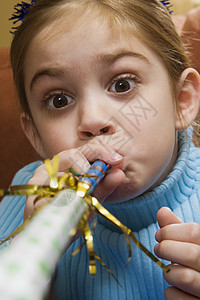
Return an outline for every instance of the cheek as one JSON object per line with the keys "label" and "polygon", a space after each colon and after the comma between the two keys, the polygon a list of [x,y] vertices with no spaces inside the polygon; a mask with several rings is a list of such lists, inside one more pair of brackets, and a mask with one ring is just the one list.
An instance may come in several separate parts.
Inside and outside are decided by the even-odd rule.
{"label": "cheek", "polygon": [[159,173],[166,165],[170,160],[172,156],[174,150],[176,138],[175,124],[174,109],[172,102],[173,100],[169,97],[167,98],[166,96],[162,98],[157,96],[157,98],[152,95],[151,100],[152,107],[156,107],[155,115],[151,114],[150,115],[151,111],[147,111],[146,118],[144,117],[141,122],[140,129],[139,131],[134,130],[134,142],[135,154],[139,159],[142,165],[148,166],[154,170]]}
{"label": "cheek", "polygon": [[144,130],[144,134],[145,144],[149,149],[150,155],[154,157],[156,162],[160,157],[166,157],[171,156],[172,151],[174,150],[175,136],[175,129],[174,118],[172,118],[169,114],[168,118],[164,112],[164,114],[158,111],[158,115],[142,130]]}
{"label": "cheek", "polygon": [[76,138],[77,134],[72,123],[70,127],[69,124],[60,123],[56,122],[44,122],[44,124],[40,124],[39,128],[37,126],[38,130],[45,152],[47,157],[50,157],[61,152],[62,151],[70,149],[76,147]]}
{"label": "cheek", "polygon": [[158,94],[153,94],[151,98],[152,107],[154,107],[155,111],[155,115],[147,115],[145,122],[143,123],[145,130],[150,137],[157,139],[170,139],[171,135],[174,135],[175,129],[175,120],[176,122],[175,113],[175,103],[173,99],[172,98],[170,89],[166,89],[164,96],[163,93],[160,88],[157,93]]}
{"label": "cheek", "polygon": [[[149,161],[147,161],[147,165],[149,165],[149,171],[153,173],[149,175],[151,175],[155,182],[162,174],[169,173],[174,164],[176,157],[176,133],[174,125],[173,120],[169,118],[168,121],[169,123],[162,122],[162,123],[158,122],[157,126],[154,126],[153,132],[146,135],[146,140],[148,152],[147,153],[147,158],[149,158]],[[159,117],[157,121],[160,121]]]}

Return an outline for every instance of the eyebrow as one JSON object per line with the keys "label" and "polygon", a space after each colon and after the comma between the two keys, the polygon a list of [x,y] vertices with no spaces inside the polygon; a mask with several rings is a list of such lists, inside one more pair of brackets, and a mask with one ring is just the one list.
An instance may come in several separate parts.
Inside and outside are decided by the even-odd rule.
{"label": "eyebrow", "polygon": [[[115,63],[119,59],[127,56],[136,58],[141,60],[149,64],[150,64],[149,60],[143,55],[139,53],[130,51],[122,50],[112,54],[101,54],[94,58],[94,61],[97,62],[101,61],[102,62],[106,64],[111,65]],[[32,90],[37,80],[41,77],[46,76],[54,78],[62,78],[66,73],[66,71],[70,71],[71,69],[67,67],[68,68],[59,68],[49,67],[51,68],[46,68],[40,69],[35,73],[31,81],[30,86],[30,90]]]}
{"label": "eyebrow", "polygon": [[36,81],[41,77],[46,76],[56,78],[54,77],[60,78],[58,77],[62,78],[64,76],[65,72],[62,70],[58,68],[45,68],[43,69],[39,69],[34,75],[31,81],[30,86],[30,90],[32,90],[34,85],[35,85]]}
{"label": "eyebrow", "polygon": [[96,60],[99,61],[99,60],[109,64],[112,64],[119,59],[127,56],[134,57],[138,59],[142,60],[149,64],[150,64],[149,60],[143,55],[139,53],[125,50],[121,50],[113,54],[101,54],[98,56],[97,56]]}

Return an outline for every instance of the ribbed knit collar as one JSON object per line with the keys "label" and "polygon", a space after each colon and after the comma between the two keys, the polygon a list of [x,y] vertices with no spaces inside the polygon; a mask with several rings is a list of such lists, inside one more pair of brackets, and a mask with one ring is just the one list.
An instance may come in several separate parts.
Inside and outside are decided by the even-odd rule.
{"label": "ribbed knit collar", "polygon": [[[194,189],[196,164],[190,151],[192,136],[192,129],[191,127],[184,131],[179,132],[178,139],[178,155],[176,163],[173,169],[166,179],[160,185],[150,192],[126,202],[113,204],[104,204],[104,207],[110,211],[115,216],[125,225],[134,231],[138,231],[142,228],[146,228],[151,224],[156,222],[156,214],[160,207],[167,206],[173,210],[187,199],[191,195],[191,191]],[[101,224],[115,231],[115,227],[100,217],[98,217]]]}

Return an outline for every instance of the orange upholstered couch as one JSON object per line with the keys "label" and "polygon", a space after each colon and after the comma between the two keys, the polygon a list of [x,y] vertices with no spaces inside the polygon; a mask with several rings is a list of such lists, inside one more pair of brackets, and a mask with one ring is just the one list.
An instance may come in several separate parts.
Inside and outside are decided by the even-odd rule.
{"label": "orange upholstered couch", "polygon": [[[12,178],[18,169],[22,168],[26,164],[38,159],[37,155],[30,145],[22,131],[19,120],[20,110],[14,90],[11,70],[9,60],[9,49],[0,49],[0,127],[0,188],[8,188]],[[174,17],[174,22],[181,37],[189,45],[189,49],[191,54],[191,60],[194,67],[200,72],[200,7],[191,11],[185,16],[178,16]]]}
{"label": "orange upholstered couch", "polygon": [[19,114],[20,116],[20,110],[15,93],[14,88],[11,69],[9,59],[9,49],[0,49],[0,188],[8,188],[9,185],[13,176],[16,172],[18,170],[28,163],[33,161],[37,159],[37,155],[27,140],[21,128]]}

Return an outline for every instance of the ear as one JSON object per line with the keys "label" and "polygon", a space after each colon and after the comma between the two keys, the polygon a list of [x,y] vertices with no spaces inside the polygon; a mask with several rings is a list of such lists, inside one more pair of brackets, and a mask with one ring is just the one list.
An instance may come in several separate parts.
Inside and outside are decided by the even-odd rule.
{"label": "ear", "polygon": [[176,130],[182,130],[190,126],[192,123],[196,118],[197,117],[200,106],[200,93],[199,95],[200,89],[199,90],[200,84],[200,76],[198,72],[194,69],[190,68],[188,68],[183,71],[179,83],[179,88],[177,100],[176,124]]}
{"label": "ear", "polygon": [[20,120],[23,131],[25,134],[27,138],[37,153],[43,158],[45,158],[46,157],[44,148],[39,134],[34,123],[34,122],[31,117],[23,112],[20,116]]}

